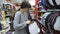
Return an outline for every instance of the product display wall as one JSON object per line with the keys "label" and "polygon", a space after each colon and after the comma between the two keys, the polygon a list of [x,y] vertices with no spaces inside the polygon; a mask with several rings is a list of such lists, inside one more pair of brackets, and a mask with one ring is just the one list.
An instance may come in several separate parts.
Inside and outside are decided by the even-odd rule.
{"label": "product display wall", "polygon": [[[6,20],[5,16],[5,12],[4,11],[0,11],[1,12],[0,17],[1,18],[3,19],[0,19],[0,28],[1,28],[0,32],[1,34],[4,33],[4,34],[8,31],[10,30],[9,22],[7,20],[9,19]],[[8,28],[7,29],[7,27],[8,27]]]}
{"label": "product display wall", "polygon": [[59,5],[60,7],[60,1],[58,0],[40,0],[42,1],[42,5],[47,8],[50,9],[60,9]]}

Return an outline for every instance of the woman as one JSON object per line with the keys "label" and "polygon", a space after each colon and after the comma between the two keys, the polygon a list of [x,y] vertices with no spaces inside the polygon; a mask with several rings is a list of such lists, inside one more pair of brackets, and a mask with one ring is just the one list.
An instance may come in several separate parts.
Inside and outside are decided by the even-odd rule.
{"label": "woman", "polygon": [[27,29],[27,24],[30,24],[30,20],[28,20],[28,16],[27,12],[30,10],[28,9],[32,7],[31,6],[27,1],[23,1],[21,4],[21,8],[20,11],[16,12],[14,19],[14,23],[13,21],[14,24],[15,34],[28,34]]}

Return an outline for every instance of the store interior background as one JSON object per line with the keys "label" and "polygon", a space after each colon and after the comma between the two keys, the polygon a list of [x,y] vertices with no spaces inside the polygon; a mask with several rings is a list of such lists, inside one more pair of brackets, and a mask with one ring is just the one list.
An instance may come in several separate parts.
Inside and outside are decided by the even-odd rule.
{"label": "store interior background", "polygon": [[[24,1],[25,0],[3,0],[0,0],[0,23],[2,24],[2,28],[0,25],[0,34],[10,33],[14,34],[13,23],[14,16],[17,10],[18,12],[20,9],[21,2]],[[26,0],[25,1],[28,1],[31,5],[31,9],[30,10],[35,12],[34,15],[35,13],[36,17],[37,20],[41,20],[41,19],[44,14],[45,12],[46,14],[46,9],[45,11],[41,3],[41,0]],[[6,6],[8,3],[9,5],[7,8]],[[8,7],[9,7],[10,10],[8,10]],[[2,7],[2,8],[1,9],[1,7]]]}
{"label": "store interior background", "polygon": [[[11,32],[14,33],[13,24],[13,18],[17,10],[18,12],[20,8],[19,8],[22,1],[25,1],[23,0],[0,0],[0,23],[2,24],[2,28],[0,28],[0,34],[4,34],[9,32],[10,34]],[[28,1],[31,5],[32,6],[31,9],[33,11],[35,11],[35,0],[25,0]],[[7,8],[6,6],[8,3],[9,5]],[[9,6],[10,10],[8,10],[8,8]],[[1,9],[1,7],[2,7],[2,8]]]}

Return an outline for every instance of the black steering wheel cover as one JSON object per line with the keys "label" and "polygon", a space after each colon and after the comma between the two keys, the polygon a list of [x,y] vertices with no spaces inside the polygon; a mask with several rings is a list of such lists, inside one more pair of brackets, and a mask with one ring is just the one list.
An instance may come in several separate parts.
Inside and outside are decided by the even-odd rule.
{"label": "black steering wheel cover", "polygon": [[57,5],[56,1],[54,0],[52,0],[52,1],[54,5],[54,6],[51,5],[48,0],[47,0],[47,4],[53,8],[58,9],[60,9],[60,5]]}
{"label": "black steering wheel cover", "polygon": [[52,1],[56,9],[59,9],[59,7],[56,2],[57,1],[53,0]]}
{"label": "black steering wheel cover", "polygon": [[51,5],[48,0],[46,0],[47,5],[52,9],[56,8],[54,7],[56,6]]}
{"label": "black steering wheel cover", "polygon": [[[55,30],[51,28],[53,27],[53,26],[51,27],[52,24],[54,25],[55,23],[50,24],[49,25],[49,21],[48,21],[50,17],[52,14],[56,14],[57,13],[53,13],[49,14],[46,18],[45,24],[47,28],[49,31],[50,32],[51,31],[52,34],[53,34],[55,33],[50,30]],[[59,14],[57,17],[57,14],[53,22],[55,22],[58,16],[60,16],[60,13],[60,12],[56,12]]]}
{"label": "black steering wheel cover", "polygon": [[54,1],[57,8],[58,9],[60,9],[60,5],[57,5],[56,1],[54,0],[52,1]]}
{"label": "black steering wheel cover", "polygon": [[48,20],[53,13],[52,13],[48,15],[45,20],[45,24],[47,31],[48,29],[47,34],[49,34],[49,33],[51,29],[49,24],[48,26]]}

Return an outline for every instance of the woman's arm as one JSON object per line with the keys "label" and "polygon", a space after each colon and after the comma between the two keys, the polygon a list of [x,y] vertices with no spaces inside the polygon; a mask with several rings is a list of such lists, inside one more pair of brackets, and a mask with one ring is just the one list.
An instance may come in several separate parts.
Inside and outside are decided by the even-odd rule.
{"label": "woman's arm", "polygon": [[26,27],[27,23],[26,25],[25,21],[21,23],[19,23],[20,21],[20,17],[21,19],[20,15],[21,14],[17,12],[15,15],[13,23],[14,23],[14,29],[19,30],[24,28],[25,27]]}

